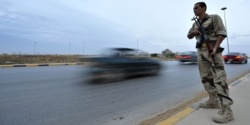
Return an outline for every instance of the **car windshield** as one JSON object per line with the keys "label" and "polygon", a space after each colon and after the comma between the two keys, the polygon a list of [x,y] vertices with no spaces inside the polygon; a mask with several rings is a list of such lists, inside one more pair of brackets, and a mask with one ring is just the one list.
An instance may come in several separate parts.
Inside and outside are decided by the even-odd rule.
{"label": "car windshield", "polygon": [[133,49],[121,48],[115,48],[106,50],[102,53],[101,54],[101,55],[106,56],[133,56],[137,55],[137,50]]}
{"label": "car windshield", "polygon": [[180,55],[186,55],[195,54],[196,52],[191,51],[188,51],[180,53]]}
{"label": "car windshield", "polygon": [[240,53],[236,52],[232,52],[227,54],[225,55],[240,55]]}

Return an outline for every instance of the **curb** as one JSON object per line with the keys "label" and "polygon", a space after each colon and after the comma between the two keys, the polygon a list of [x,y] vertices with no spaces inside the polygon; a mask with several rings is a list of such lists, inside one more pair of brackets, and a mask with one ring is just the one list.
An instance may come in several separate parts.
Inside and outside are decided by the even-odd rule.
{"label": "curb", "polygon": [[49,63],[35,64],[20,64],[6,65],[0,65],[0,68],[4,68],[19,67],[29,67],[44,66],[56,66],[71,65],[81,65],[85,64],[80,62],[78,63]]}
{"label": "curb", "polygon": [[156,124],[157,125],[172,125],[184,118],[190,114],[195,111],[195,109],[188,107],[190,108],[187,108],[172,116],[167,119]]}
{"label": "curb", "polygon": [[[196,110],[200,109],[199,108],[198,104],[206,99],[205,97],[204,99],[203,99],[200,101],[195,103],[191,106],[183,110],[168,118],[164,120],[157,123],[156,125],[173,125],[182,119],[183,119],[192,113]],[[233,88],[234,87],[235,87],[241,83],[245,80],[249,78],[250,78],[250,73],[247,74],[239,79],[235,81],[229,85],[229,89]]]}

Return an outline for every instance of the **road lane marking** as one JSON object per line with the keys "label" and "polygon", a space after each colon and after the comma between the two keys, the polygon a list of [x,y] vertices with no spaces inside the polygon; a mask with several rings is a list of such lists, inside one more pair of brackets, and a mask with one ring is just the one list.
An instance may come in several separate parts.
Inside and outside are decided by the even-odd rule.
{"label": "road lane marking", "polygon": [[188,115],[194,111],[194,109],[189,107],[190,108],[187,108],[176,114],[167,119],[156,124],[157,125],[172,125],[176,123],[178,121],[184,118]]}

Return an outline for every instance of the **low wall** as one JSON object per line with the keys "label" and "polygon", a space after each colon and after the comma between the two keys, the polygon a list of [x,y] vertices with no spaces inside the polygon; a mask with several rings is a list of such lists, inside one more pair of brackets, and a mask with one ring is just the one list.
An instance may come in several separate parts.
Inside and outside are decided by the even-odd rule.
{"label": "low wall", "polygon": [[0,65],[13,64],[24,64],[41,63],[64,63],[79,62],[79,58],[77,58],[81,55],[11,55],[4,54],[0,55]]}

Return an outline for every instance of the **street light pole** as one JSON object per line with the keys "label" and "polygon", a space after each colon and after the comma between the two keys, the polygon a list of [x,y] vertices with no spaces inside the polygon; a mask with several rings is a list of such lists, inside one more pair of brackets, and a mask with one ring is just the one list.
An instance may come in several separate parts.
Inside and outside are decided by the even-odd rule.
{"label": "street light pole", "polygon": [[226,29],[227,35],[226,40],[227,38],[227,42],[228,54],[230,52],[229,49],[228,35],[228,31],[226,22],[226,18],[225,11],[227,8],[228,7],[224,7],[220,9],[223,10],[224,14],[225,27]]}
{"label": "street light pole", "polygon": [[71,41],[69,44],[69,56],[71,53]]}
{"label": "street light pole", "polygon": [[85,40],[84,42],[83,50],[83,54],[84,56],[85,46]]}
{"label": "street light pole", "polygon": [[138,39],[139,35],[137,34],[136,38],[137,36],[137,57],[139,55],[138,52],[139,51],[138,48]]}
{"label": "street light pole", "polygon": [[33,52],[35,56],[36,47],[36,43],[38,42],[35,42],[34,47],[34,49]]}

